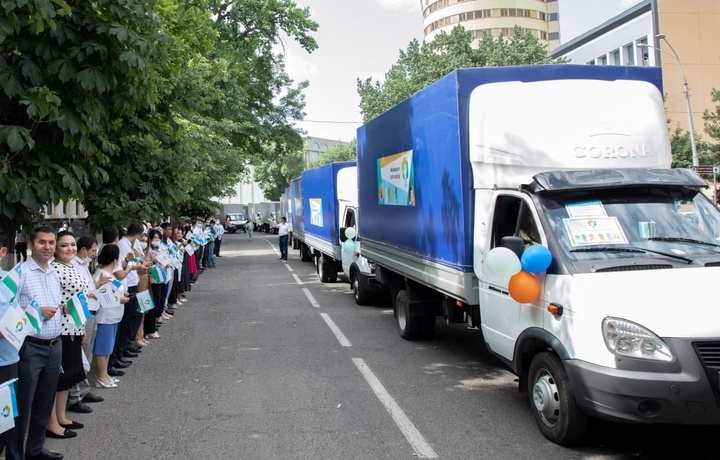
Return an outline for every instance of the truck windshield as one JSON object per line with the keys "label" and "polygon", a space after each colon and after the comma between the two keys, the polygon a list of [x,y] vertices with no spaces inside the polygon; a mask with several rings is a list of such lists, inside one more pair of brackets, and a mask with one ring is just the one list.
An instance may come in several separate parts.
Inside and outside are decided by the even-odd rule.
{"label": "truck windshield", "polygon": [[720,258],[720,212],[698,190],[685,188],[633,188],[561,193],[538,197],[551,231],[564,250],[566,257],[572,261],[591,261],[607,259],[648,258],[693,262],[693,256],[716,254]]}

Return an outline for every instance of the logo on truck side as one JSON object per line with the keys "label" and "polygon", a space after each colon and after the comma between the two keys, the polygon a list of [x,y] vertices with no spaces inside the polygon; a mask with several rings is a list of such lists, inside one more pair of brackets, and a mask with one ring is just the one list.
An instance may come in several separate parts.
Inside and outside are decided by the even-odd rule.
{"label": "logo on truck side", "polygon": [[645,144],[637,144],[633,145],[624,145],[602,146],[593,145],[591,146],[579,146],[575,147],[573,156],[576,158],[594,158],[617,159],[646,158],[652,155]]}

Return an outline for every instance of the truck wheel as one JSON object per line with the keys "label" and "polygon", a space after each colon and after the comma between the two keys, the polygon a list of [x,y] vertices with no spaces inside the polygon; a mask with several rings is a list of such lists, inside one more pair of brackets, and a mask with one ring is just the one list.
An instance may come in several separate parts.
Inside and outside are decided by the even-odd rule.
{"label": "truck wheel", "polygon": [[422,324],[419,337],[423,339],[429,339],[433,338],[436,322],[436,316],[427,316],[422,318]]}
{"label": "truck wheel", "polygon": [[329,268],[330,264],[326,261],[324,257],[320,256],[317,262],[317,267],[319,278],[322,283],[327,283],[331,282],[330,279]]}
{"label": "truck wheel", "polygon": [[301,261],[305,262],[312,261],[312,258],[308,247],[305,243],[301,243],[300,245],[300,249]]}
{"label": "truck wheel", "polygon": [[358,274],[354,270],[351,274],[351,285],[353,292],[355,301],[357,305],[367,305],[369,298],[369,296],[366,290],[361,286]]}
{"label": "truck wheel", "polygon": [[403,339],[410,340],[415,340],[421,338],[422,334],[423,317],[417,316],[410,316],[410,306],[408,297],[405,290],[400,290],[397,294],[395,308],[397,324],[400,335]]}
{"label": "truck wheel", "polygon": [[544,352],[534,356],[529,370],[528,389],[530,405],[534,413],[536,421],[543,435],[551,441],[561,445],[571,444],[580,440],[584,437],[587,425],[587,417],[578,406],[575,401],[569,379],[560,359],[554,353]]}

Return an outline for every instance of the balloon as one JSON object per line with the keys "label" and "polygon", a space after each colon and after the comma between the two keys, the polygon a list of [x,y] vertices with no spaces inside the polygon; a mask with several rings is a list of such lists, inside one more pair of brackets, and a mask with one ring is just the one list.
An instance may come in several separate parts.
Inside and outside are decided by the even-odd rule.
{"label": "balloon", "polygon": [[509,279],[508,289],[511,297],[518,303],[530,303],[536,300],[540,294],[540,284],[534,275],[525,271],[521,271]]}
{"label": "balloon", "polygon": [[354,241],[350,239],[349,239],[342,243],[342,251],[346,253],[347,254],[352,254],[354,253],[356,249],[356,245]]}
{"label": "balloon", "polygon": [[350,227],[349,227],[345,229],[345,236],[349,239],[354,239],[356,235],[356,231],[354,228]]}
{"label": "balloon", "polygon": [[545,271],[550,265],[552,261],[552,255],[546,247],[542,245],[532,245],[525,249],[521,258],[522,269],[530,273],[539,273]]}
{"label": "balloon", "polygon": [[496,247],[488,252],[486,259],[486,263],[489,271],[498,276],[510,277],[518,273],[521,269],[520,259],[518,257],[512,250],[504,247]]}

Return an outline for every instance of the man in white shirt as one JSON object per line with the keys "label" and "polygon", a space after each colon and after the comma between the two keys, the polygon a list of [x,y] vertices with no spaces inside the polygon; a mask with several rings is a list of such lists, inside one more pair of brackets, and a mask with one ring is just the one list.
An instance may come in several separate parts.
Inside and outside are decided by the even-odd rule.
{"label": "man in white shirt", "polygon": [[[112,360],[123,364],[129,361],[125,358],[133,358],[139,355],[133,352],[128,349],[129,343],[132,339],[131,332],[133,328],[133,324],[139,324],[139,319],[133,317],[142,315],[138,311],[138,302],[136,297],[139,283],[138,271],[142,270],[146,270],[141,263],[134,263],[133,259],[142,257],[142,253],[137,253],[134,249],[135,242],[143,231],[142,225],[137,223],[133,223],[128,226],[126,235],[118,241],[118,246],[120,250],[119,258],[122,268],[126,270],[130,265],[130,270],[127,274],[121,281],[129,294],[131,300],[124,304],[124,312],[122,320],[119,324],[115,342],[115,347]],[[139,349],[133,347],[133,351]]]}
{"label": "man in white shirt", "polygon": [[292,233],[292,225],[288,223],[285,217],[280,217],[280,223],[274,226],[278,229],[280,251],[281,255],[279,259],[287,261],[288,255],[288,241],[289,237]]}
{"label": "man in white shirt", "polygon": [[215,244],[214,253],[216,257],[223,257],[219,253],[222,240],[222,236],[225,232],[224,227],[218,218],[214,227],[216,237],[215,238]]}

